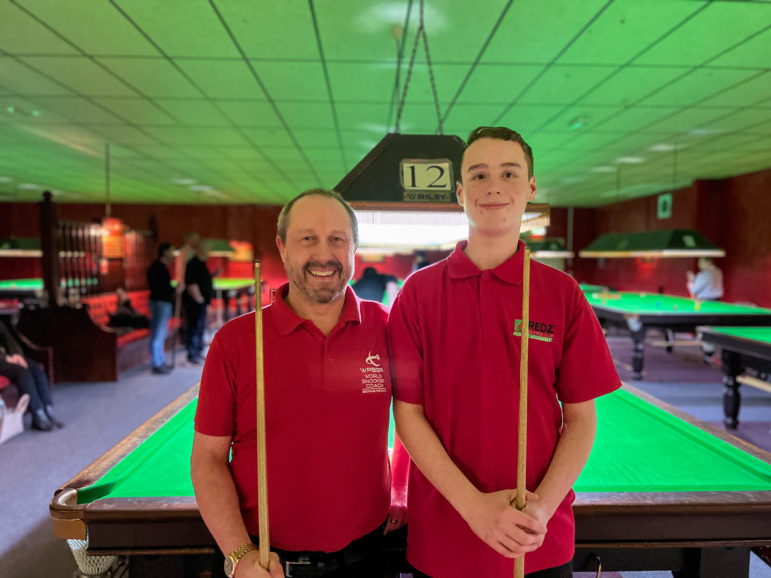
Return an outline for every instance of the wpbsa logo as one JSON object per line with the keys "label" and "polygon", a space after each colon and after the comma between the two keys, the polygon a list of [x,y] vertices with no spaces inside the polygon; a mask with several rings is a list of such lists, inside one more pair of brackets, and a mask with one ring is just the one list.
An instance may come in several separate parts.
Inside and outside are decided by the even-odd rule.
{"label": "wpbsa logo", "polygon": [[366,394],[371,393],[386,393],[387,391],[385,384],[384,369],[381,365],[381,359],[379,354],[373,354],[369,351],[360,370],[362,374],[362,393]]}

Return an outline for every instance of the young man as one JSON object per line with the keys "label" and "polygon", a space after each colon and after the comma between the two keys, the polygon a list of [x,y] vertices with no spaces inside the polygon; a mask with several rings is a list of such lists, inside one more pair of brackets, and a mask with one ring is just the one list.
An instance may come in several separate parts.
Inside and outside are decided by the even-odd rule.
{"label": "young man", "polygon": [[169,374],[173,368],[166,363],[164,349],[168,328],[168,323],[173,313],[174,289],[171,283],[171,277],[168,267],[174,260],[173,248],[170,243],[161,243],[158,248],[158,257],[151,265],[147,272],[147,279],[150,290],[149,306],[151,315],[151,328],[150,349],[152,361],[152,374]]}
{"label": "young man", "polygon": [[[391,388],[386,336],[386,311],[380,304],[359,300],[347,285],[352,277],[358,234],[354,210],[336,193],[315,188],[298,196],[286,205],[279,216],[277,244],[290,282],[278,289],[276,301],[263,309],[263,329],[269,514],[272,555],[270,573],[260,569],[254,543],[258,529],[255,394],[255,322],[253,313],[228,322],[215,336],[204,367],[195,425],[196,432],[192,457],[192,477],[201,514],[223,553],[235,564],[236,578],[278,576],[308,576],[343,577],[379,576],[378,550],[390,504],[390,473],[387,447]],[[403,523],[403,508],[395,508],[386,528],[395,530]]]}
{"label": "young man", "polygon": [[525,205],[537,192],[531,150],[519,134],[509,129],[482,127],[471,133],[464,155],[457,197],[469,220],[469,237],[447,259],[416,272],[406,282],[389,315],[389,340],[394,378],[394,411],[398,434],[414,462],[409,481],[408,561],[425,574],[440,578],[479,576],[493,578],[513,576],[513,558],[525,555],[525,572],[532,576],[569,577],[574,547],[573,493],[571,487],[586,462],[593,442],[596,422],[594,398],[618,388],[620,384],[598,322],[575,281],[559,271],[531,260],[527,462],[528,501],[522,512],[511,506],[516,490],[518,412],[524,244],[518,238]]}

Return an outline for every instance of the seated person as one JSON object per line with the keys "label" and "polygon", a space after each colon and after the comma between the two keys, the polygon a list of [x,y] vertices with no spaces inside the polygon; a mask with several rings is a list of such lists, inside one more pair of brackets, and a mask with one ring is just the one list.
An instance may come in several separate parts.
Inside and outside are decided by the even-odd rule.
{"label": "seated person", "polygon": [[369,266],[365,268],[361,278],[354,283],[352,287],[357,296],[361,299],[370,300],[381,303],[387,292],[388,297],[387,306],[392,305],[399,291],[397,278],[393,276],[379,273],[374,267]]}
{"label": "seated person", "polygon": [[9,329],[4,323],[0,323],[0,374],[8,379],[18,387],[20,395],[28,394],[30,399],[28,411],[32,414],[32,428],[43,431],[50,431],[64,426],[53,415],[52,399],[48,381],[44,370],[39,364],[26,357],[22,348]]}
{"label": "seated person", "polygon": [[150,321],[148,317],[140,313],[133,307],[126,291],[119,287],[116,292],[118,296],[118,307],[114,314],[110,314],[108,326],[117,328],[140,329],[150,327]]}

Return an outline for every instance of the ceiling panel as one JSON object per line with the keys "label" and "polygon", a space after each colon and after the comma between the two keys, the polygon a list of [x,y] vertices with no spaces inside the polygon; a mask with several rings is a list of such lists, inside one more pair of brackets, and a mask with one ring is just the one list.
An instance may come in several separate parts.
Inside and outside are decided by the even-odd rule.
{"label": "ceiling panel", "polygon": [[47,54],[77,55],[78,51],[66,42],[52,30],[47,27],[22,8],[7,1],[0,3],[0,50],[15,54]]}
{"label": "ceiling panel", "polygon": [[44,95],[71,95],[72,91],[65,86],[53,79],[48,78],[41,72],[35,70],[17,58],[0,56],[0,83],[8,93],[39,96]]}
{"label": "ceiling panel", "polygon": [[575,43],[567,49],[560,59],[560,63],[595,64],[599,63],[621,65],[629,62],[699,8],[698,3],[680,0],[668,0],[667,11],[661,10],[661,0],[640,0],[633,2],[616,2],[610,5]]}
{"label": "ceiling panel", "polygon": [[161,3],[154,0],[117,0],[116,4],[124,11],[134,24],[166,54],[172,57],[203,58],[238,58],[239,53],[218,16],[211,3],[205,0],[165,0]]}
{"label": "ceiling panel", "polygon": [[[57,199],[102,202],[105,141],[112,146],[114,202],[279,203],[306,186],[334,185],[394,128],[406,80],[411,81],[400,119],[401,132],[433,133],[440,127],[423,45],[410,72],[409,61],[419,21],[419,2],[287,0],[278,3],[243,0],[119,0],[94,4],[85,0],[19,0],[0,4],[0,160],[1,194],[37,201],[43,188],[58,190]],[[735,174],[771,167],[771,76],[767,56],[771,47],[771,3],[680,0],[516,0],[492,0],[481,6],[461,0],[426,4],[424,18],[444,132],[465,137],[473,127],[497,122],[521,130],[535,150],[539,197],[555,205],[600,204],[671,188],[671,145],[679,144],[677,184],[708,176]],[[195,192],[171,180],[187,177],[213,190]],[[621,164],[626,155],[645,159],[638,165]],[[615,185],[618,170],[623,178],[619,191]]]}
{"label": "ceiling panel", "polygon": [[677,31],[661,41],[639,58],[635,63],[642,64],[661,65],[672,64],[692,66],[698,66],[716,57],[729,49],[739,45],[748,37],[760,32],[769,25],[769,6],[764,3],[742,2],[714,2],[702,3],[690,2],[695,5],[701,4],[702,9],[680,27]]}
{"label": "ceiling panel", "polygon": [[593,20],[608,2],[604,0],[587,0],[583,2],[572,2],[561,0],[526,0],[512,3],[498,31],[491,41],[483,57],[483,61],[518,63],[548,63],[552,61],[581,34],[582,29]]}
{"label": "ceiling panel", "polygon": [[[157,51],[129,21],[109,2],[74,3],[57,0],[17,0],[18,4],[24,8],[51,29],[55,30],[62,39],[75,46],[80,51],[93,55],[107,55],[116,54],[136,56],[158,56]],[[90,25],[94,21],[99,22],[99,26]]]}
{"label": "ceiling panel", "polygon": [[48,77],[61,83],[75,93],[86,96],[137,96],[136,91],[93,61],[86,57],[36,57],[23,57],[22,61],[36,71]]}
{"label": "ceiling panel", "polygon": [[758,74],[753,70],[715,69],[706,69],[702,68],[685,75],[643,100],[642,105],[686,106],[710,96],[740,85],[748,79]]}

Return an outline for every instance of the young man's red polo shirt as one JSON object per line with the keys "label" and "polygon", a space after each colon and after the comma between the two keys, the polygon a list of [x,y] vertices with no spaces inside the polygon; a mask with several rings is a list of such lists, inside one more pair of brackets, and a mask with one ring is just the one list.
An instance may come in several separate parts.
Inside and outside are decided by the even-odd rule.
{"label": "young man's red polo shirt", "polygon": [[[288,285],[279,289],[277,301],[263,309],[268,492],[271,545],[284,550],[336,551],[381,525],[388,515],[390,496],[390,470],[387,451],[391,384],[385,329],[387,314],[378,303],[358,300],[350,287],[346,292],[344,309],[337,325],[326,338],[312,322],[299,318],[284,301]],[[232,436],[231,468],[248,532],[258,535],[258,510],[256,461],[255,324],[253,312],[228,322],[214,337],[204,368],[195,423],[195,431],[212,436]]]}
{"label": "young man's red polo shirt", "polygon": [[[460,243],[450,258],[414,273],[406,282],[389,316],[389,337],[396,400],[423,405],[426,416],[453,461],[480,491],[489,492],[516,487],[518,402],[521,335],[523,244],[520,240],[518,253],[496,268],[481,272],[463,252],[466,242]],[[532,492],[546,473],[562,427],[560,402],[579,403],[610,392],[621,386],[599,324],[577,283],[564,273],[531,260],[527,467],[527,486]],[[489,578],[513,576],[513,560],[503,557],[478,538],[458,513],[414,466],[410,474],[408,502],[408,560],[423,572],[440,578],[478,576]],[[572,559],[574,548],[573,494],[571,490],[550,521],[543,546],[526,556],[525,569],[528,573],[563,564]]]}

